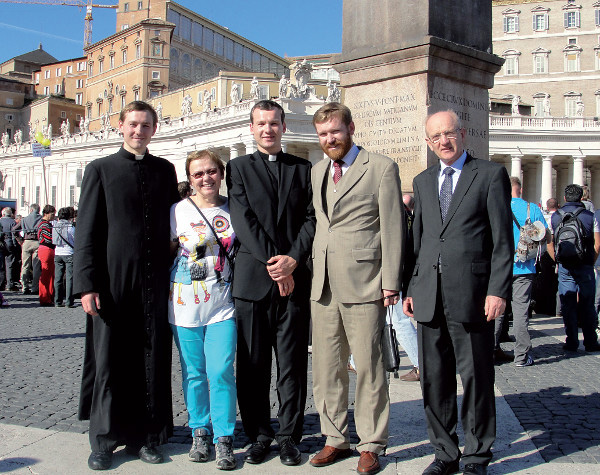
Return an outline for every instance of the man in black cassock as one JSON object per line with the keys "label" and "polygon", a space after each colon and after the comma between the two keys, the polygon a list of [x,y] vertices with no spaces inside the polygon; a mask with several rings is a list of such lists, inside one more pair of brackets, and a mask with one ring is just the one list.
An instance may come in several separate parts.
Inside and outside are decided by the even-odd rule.
{"label": "man in black cassock", "polygon": [[86,344],[79,413],[80,420],[90,419],[90,442],[92,451],[87,464],[92,471],[110,469],[113,450],[122,445],[147,463],[160,463],[163,459],[156,446],[165,442],[172,433],[171,366],[172,339],[167,316],[167,305],[169,286],[169,208],[178,200],[176,172],[171,162],[148,153],[147,146],[157,128],[157,115],[150,105],[136,100],[125,107],[120,115],[119,126],[125,142],[117,153],[91,162],[86,168],[83,180],[78,214],[74,260],[74,291],[81,294],[82,305],[86,315]]}

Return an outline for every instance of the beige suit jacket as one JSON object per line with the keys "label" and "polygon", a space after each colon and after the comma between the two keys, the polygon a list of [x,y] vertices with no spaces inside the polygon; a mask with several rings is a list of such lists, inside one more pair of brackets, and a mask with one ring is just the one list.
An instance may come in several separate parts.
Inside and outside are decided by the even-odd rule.
{"label": "beige suit jacket", "polygon": [[368,152],[361,148],[359,155],[338,183],[332,210],[332,217],[328,216],[323,201],[323,180],[331,180],[330,169],[330,159],[326,158],[312,168],[313,201],[317,223],[312,253],[313,263],[313,273],[311,300],[320,300],[327,274],[333,297],[340,303],[360,303],[371,302],[382,298],[382,289],[399,291],[402,263],[404,216],[398,167],[396,163],[387,157]]}

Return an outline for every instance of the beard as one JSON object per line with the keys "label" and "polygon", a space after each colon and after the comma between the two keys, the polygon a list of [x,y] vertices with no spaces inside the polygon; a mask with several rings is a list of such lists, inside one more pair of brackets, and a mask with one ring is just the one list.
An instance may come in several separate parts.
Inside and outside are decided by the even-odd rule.
{"label": "beard", "polygon": [[327,156],[332,160],[336,160],[344,158],[351,148],[353,143],[349,135],[346,139],[337,141],[335,142],[336,147],[335,149],[331,149],[327,147],[322,147],[322,149]]}

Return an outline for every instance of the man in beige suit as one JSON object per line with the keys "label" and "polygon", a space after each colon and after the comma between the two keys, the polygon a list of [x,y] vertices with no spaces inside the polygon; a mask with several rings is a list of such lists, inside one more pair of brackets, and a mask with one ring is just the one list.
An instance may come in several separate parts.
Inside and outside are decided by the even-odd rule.
{"label": "man in beige suit", "polygon": [[398,165],[389,158],[371,153],[353,144],[354,125],[349,108],[338,103],[330,103],[317,110],[313,119],[321,147],[330,160],[324,159],[312,168],[313,201],[317,222],[313,250],[313,277],[311,293],[311,304],[313,324],[313,376],[315,404],[320,415],[321,431],[327,438],[325,447],[310,461],[314,467],[325,466],[350,455],[348,423],[348,384],[347,363],[350,352],[354,355],[357,376],[355,418],[356,428],[360,441],[356,448],[361,453],[357,472],[371,474],[380,470],[378,455],[386,448],[388,436],[389,397],[381,350],[381,335],[385,321],[386,307],[398,303],[403,239],[403,211]]}

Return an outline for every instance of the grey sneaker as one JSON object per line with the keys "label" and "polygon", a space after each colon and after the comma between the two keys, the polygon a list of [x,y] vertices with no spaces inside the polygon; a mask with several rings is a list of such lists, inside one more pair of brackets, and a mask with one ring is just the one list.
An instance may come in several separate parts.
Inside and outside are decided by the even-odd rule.
{"label": "grey sneaker", "polygon": [[233,451],[233,438],[229,436],[218,437],[217,445],[215,443],[216,460],[217,468],[223,470],[232,470],[236,468],[236,462]]}
{"label": "grey sneaker", "polygon": [[210,434],[205,428],[199,428],[194,430],[193,437],[193,441],[191,449],[189,453],[189,459],[194,462],[208,462],[210,455],[210,447],[212,442]]}
{"label": "grey sneaker", "polygon": [[534,362],[533,358],[529,355],[528,355],[526,360],[523,362],[516,363],[515,366],[520,367],[524,367],[531,366],[535,363]]}

